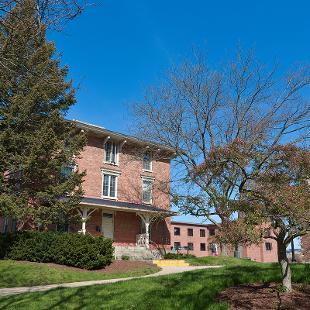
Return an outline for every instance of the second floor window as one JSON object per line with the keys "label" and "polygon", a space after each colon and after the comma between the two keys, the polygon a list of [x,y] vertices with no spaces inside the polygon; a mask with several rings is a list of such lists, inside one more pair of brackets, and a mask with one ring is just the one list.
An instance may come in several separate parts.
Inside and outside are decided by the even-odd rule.
{"label": "second floor window", "polygon": [[210,236],[214,236],[215,234],[215,229],[213,228],[209,228],[209,234]]}
{"label": "second floor window", "polygon": [[200,237],[205,237],[205,230],[204,229],[200,229]]}
{"label": "second floor window", "polygon": [[143,179],[142,184],[142,199],[144,203],[152,203],[152,191],[153,181],[149,179]]}
{"label": "second floor window", "polygon": [[174,234],[175,236],[179,236],[180,234],[180,227],[174,227]]}
{"label": "second floor window", "polygon": [[188,236],[193,236],[193,229],[192,228],[188,228],[187,230]]}
{"label": "second floor window", "polygon": [[117,164],[117,154],[118,148],[116,143],[110,140],[108,140],[105,144],[105,159],[104,157],[105,162],[113,164]]}
{"label": "second floor window", "polygon": [[143,156],[143,170],[152,171],[152,157],[150,152],[148,151],[146,151]]}
{"label": "second floor window", "polygon": [[116,190],[117,176],[109,174],[104,174],[103,177],[103,196],[105,197],[116,198]]}
{"label": "second floor window", "polygon": [[272,244],[270,242],[266,242],[265,245],[266,251],[271,251],[272,249]]}

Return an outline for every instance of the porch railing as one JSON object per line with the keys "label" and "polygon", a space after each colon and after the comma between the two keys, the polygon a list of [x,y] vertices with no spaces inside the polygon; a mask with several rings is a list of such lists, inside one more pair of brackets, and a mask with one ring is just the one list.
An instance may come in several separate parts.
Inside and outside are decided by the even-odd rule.
{"label": "porch railing", "polygon": [[149,245],[149,235],[145,233],[144,234],[140,234],[136,235],[136,245],[139,246],[148,247]]}

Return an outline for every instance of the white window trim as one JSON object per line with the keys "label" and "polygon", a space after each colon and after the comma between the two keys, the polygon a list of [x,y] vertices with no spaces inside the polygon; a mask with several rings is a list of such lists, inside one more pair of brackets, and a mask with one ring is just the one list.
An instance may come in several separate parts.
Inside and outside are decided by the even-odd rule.
{"label": "white window trim", "polygon": [[[153,186],[155,178],[151,177],[143,176],[141,176],[142,182],[142,203],[147,204],[152,204],[153,202]],[[151,187],[152,185],[151,190],[151,200],[149,201],[148,202],[143,200],[143,181],[150,181],[152,183]]]}
{"label": "white window trim", "polygon": [[[118,177],[119,177],[121,173],[119,172],[110,170],[102,169],[101,172],[102,176],[101,191],[101,197],[104,198],[108,199],[117,200],[118,198]],[[116,177],[115,184],[115,197],[107,196],[106,196],[103,194],[104,190],[104,175],[111,175]]]}
{"label": "white window trim", "polygon": [[[147,150],[146,150],[143,155],[142,162],[143,171],[146,172],[153,172],[153,157],[151,152]],[[147,151],[148,152],[150,153],[150,169],[144,169],[144,155]]]}
{"label": "white window trim", "polygon": [[[103,159],[103,163],[114,166],[119,166],[119,156],[120,144],[114,140],[110,139],[110,137],[107,137],[104,142],[103,145],[104,155]],[[116,155],[115,159],[116,161],[115,163],[106,161],[106,151],[105,147],[107,142],[111,142],[115,144],[116,148]]]}

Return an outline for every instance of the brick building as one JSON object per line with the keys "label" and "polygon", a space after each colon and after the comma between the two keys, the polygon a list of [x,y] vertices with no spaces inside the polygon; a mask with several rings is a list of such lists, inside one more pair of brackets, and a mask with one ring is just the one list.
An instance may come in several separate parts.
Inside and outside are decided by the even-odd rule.
{"label": "brick building", "polygon": [[[217,229],[215,225],[211,224],[201,224],[171,221],[171,246],[173,250],[178,252],[192,254],[198,257],[207,256],[216,256],[221,254],[221,250],[219,245],[215,240]],[[261,243],[262,244],[241,247],[241,257],[248,258],[260,262],[277,262],[277,245],[275,240],[271,239],[267,239]],[[234,256],[234,250],[229,246],[226,253],[230,256]]]}
{"label": "brick building", "polygon": [[[75,120],[77,127],[84,131],[87,137],[87,144],[77,160],[77,166],[70,168],[86,172],[83,184],[84,195],[77,211],[81,217],[81,226],[70,226],[68,231],[75,232],[88,233],[95,236],[103,235],[114,240],[117,256],[126,255],[136,256],[136,249],[143,248],[150,252],[157,246],[168,248],[188,247],[185,251],[197,256],[216,255],[220,254],[220,247],[213,241],[216,230],[215,225],[205,225],[175,222],[171,223],[170,218],[174,213],[170,211],[169,185],[170,181],[170,162],[174,155],[174,151],[168,147],[141,140],[131,136],[113,132],[104,128]],[[258,246],[254,246],[243,249],[243,256],[252,258],[258,261],[275,261],[276,246],[273,241]],[[14,230],[14,221],[0,217],[0,232]],[[140,251],[140,258],[151,258],[155,251],[148,256]],[[229,255],[233,255],[233,251],[230,251]]]}

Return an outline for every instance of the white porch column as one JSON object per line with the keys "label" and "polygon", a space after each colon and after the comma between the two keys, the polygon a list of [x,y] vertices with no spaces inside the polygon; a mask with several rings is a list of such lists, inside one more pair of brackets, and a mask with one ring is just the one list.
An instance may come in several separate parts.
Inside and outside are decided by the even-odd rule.
{"label": "white porch column", "polygon": [[138,214],[142,220],[145,226],[145,244],[146,248],[149,248],[150,238],[150,234],[149,230],[150,228],[150,224],[151,218],[149,214],[144,214],[138,213]]}
{"label": "white porch column", "polygon": [[79,208],[78,210],[81,217],[82,224],[82,228],[80,232],[84,235],[86,234],[86,223],[90,216],[95,210],[96,212],[96,208],[91,210],[87,207],[82,207],[84,208]]}
{"label": "white porch column", "polygon": [[88,207],[87,209],[86,207],[82,209],[82,229],[81,231],[84,236],[86,233],[86,225],[87,217]]}

